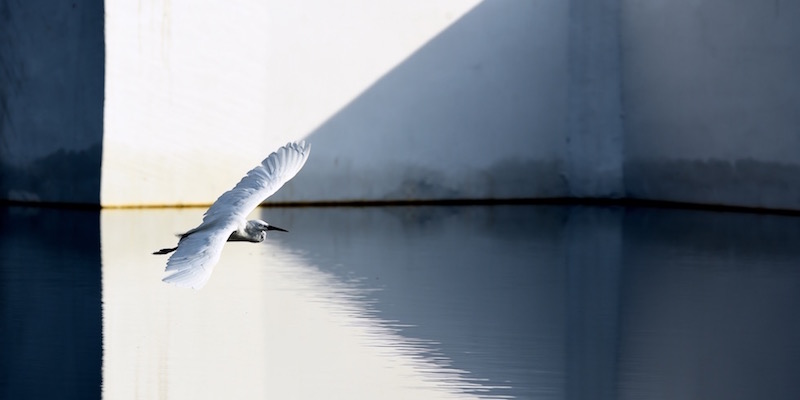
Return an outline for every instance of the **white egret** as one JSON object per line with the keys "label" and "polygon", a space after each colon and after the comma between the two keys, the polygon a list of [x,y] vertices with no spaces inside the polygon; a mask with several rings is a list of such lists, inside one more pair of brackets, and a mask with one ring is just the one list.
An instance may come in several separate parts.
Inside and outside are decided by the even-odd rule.
{"label": "white egret", "polygon": [[234,188],[221,195],[205,213],[201,224],[185,233],[181,234],[178,244],[175,248],[164,248],[152,254],[164,254],[175,252],[168,260],[163,281],[182,287],[201,288],[205,285],[220,257],[222,249],[226,241],[245,241],[257,243],[264,241],[268,230],[287,231],[271,225],[261,220],[246,220],[247,215],[296,175],[306,162],[310,151],[310,145],[303,141],[299,143],[289,143],[271,154],[258,166],[249,171]]}

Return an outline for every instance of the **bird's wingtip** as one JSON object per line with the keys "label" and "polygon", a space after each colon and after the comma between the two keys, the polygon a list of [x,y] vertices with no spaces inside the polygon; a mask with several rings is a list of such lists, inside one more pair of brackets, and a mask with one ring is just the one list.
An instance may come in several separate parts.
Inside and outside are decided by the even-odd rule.
{"label": "bird's wingtip", "polygon": [[299,141],[291,142],[287,143],[286,147],[292,147],[298,150],[302,150],[304,151],[310,149],[310,142],[304,139]]}

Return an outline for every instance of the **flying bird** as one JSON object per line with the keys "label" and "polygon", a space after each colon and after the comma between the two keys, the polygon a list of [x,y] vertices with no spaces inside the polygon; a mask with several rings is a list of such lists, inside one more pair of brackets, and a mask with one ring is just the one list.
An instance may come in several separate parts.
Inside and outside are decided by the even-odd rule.
{"label": "flying bird", "polygon": [[234,188],[222,194],[205,213],[201,224],[181,235],[177,247],[161,249],[152,254],[166,254],[174,252],[168,260],[163,281],[178,286],[199,289],[205,285],[219,259],[224,245],[226,241],[244,241],[256,243],[264,241],[269,230],[288,232],[261,220],[246,220],[247,216],[264,200],[279,190],[282,186],[296,175],[306,162],[310,151],[310,145],[304,141],[297,143],[289,143],[269,155],[261,164],[249,171]]}

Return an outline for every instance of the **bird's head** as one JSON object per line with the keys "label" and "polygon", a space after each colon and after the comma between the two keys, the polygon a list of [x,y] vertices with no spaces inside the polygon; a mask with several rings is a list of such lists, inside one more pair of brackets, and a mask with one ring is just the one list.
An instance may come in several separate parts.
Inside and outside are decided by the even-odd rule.
{"label": "bird's head", "polygon": [[253,235],[257,235],[261,242],[266,238],[266,232],[273,230],[285,232],[289,232],[287,230],[271,225],[264,221],[256,219],[248,221],[246,230]]}

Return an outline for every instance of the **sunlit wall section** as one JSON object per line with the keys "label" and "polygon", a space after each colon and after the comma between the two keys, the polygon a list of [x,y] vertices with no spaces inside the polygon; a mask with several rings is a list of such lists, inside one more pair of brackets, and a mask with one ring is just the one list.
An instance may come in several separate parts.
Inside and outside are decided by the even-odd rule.
{"label": "sunlit wall section", "polygon": [[154,250],[175,243],[172,234],[192,226],[200,219],[200,210],[112,210],[102,212],[103,358],[103,397],[118,399],[323,398],[370,399],[378,398],[425,399],[475,398],[482,388],[478,377],[448,367],[445,359],[427,359],[425,345],[400,336],[389,324],[381,321],[361,302],[357,291],[312,265],[274,241],[262,244],[232,243],[228,245],[207,286],[200,291],[173,287],[160,281],[166,261],[166,257],[149,254]]}
{"label": "sunlit wall section", "polygon": [[[478,0],[393,1],[246,1],[202,4],[185,0],[165,2],[134,2],[111,0],[106,2],[106,79],[101,203],[110,205],[194,204],[211,202],[276,147],[288,141],[302,139],[398,64],[473,8]],[[314,147],[315,157],[329,160],[338,156],[341,163],[352,163],[374,152],[373,145],[338,136],[343,142],[331,148],[322,141]],[[323,182],[313,181],[289,189],[287,200],[322,200],[320,190],[312,190]],[[461,43],[481,55],[496,44],[494,38],[486,35],[481,43]],[[379,189],[346,194],[354,197],[376,196],[388,192],[377,180],[371,183]],[[393,130],[385,124],[374,124],[364,133],[379,138]],[[462,141],[473,132],[441,132],[452,141]],[[317,179],[322,179],[325,163],[309,165]],[[468,68],[481,69],[481,62],[451,71],[455,75],[469,74]],[[401,154],[410,154],[418,147],[408,143],[394,150]],[[446,97],[453,103],[463,96],[455,91]],[[501,77],[502,70],[481,79],[489,80]],[[398,105],[388,103],[386,111]],[[341,191],[333,194],[345,198]]]}

